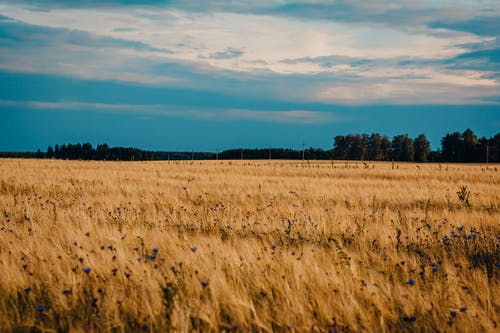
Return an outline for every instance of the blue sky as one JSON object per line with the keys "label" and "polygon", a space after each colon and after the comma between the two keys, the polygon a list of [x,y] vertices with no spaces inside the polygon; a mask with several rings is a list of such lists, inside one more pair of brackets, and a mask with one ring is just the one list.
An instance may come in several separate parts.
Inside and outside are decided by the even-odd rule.
{"label": "blue sky", "polygon": [[228,1],[139,1],[133,0],[27,1],[0,1],[0,151],[26,151],[61,143],[85,141],[160,150],[211,150],[241,147],[282,147],[299,148],[303,144],[330,149],[334,135],[361,132],[379,132],[390,136],[406,132],[414,137],[423,132],[427,134],[434,148],[438,148],[440,137],[445,133],[470,127],[480,136],[490,136],[500,131],[500,1],[433,1],[427,0],[369,1],[284,0]]}

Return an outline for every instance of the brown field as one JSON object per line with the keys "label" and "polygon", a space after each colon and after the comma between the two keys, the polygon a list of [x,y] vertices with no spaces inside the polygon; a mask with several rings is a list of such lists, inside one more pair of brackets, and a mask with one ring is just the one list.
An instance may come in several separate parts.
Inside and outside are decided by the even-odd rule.
{"label": "brown field", "polygon": [[163,331],[366,332],[434,331],[498,332],[500,305],[500,166],[341,162],[226,161],[182,162],[99,162],[2,159],[0,165],[0,331],[97,331],[102,332]]}

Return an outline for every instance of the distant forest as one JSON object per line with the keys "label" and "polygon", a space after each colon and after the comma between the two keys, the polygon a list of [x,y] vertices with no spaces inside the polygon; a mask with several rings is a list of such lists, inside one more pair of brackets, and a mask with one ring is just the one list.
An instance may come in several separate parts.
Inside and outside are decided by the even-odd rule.
{"label": "distant forest", "polygon": [[468,128],[463,133],[457,132],[446,134],[441,140],[441,148],[435,151],[431,151],[429,142],[424,133],[413,139],[406,134],[396,135],[391,139],[387,136],[376,133],[372,134],[359,134],[339,135],[334,137],[332,149],[309,148],[301,150],[285,149],[281,148],[253,149],[242,148],[226,150],[219,153],[209,152],[184,152],[148,151],[135,148],[110,147],[106,144],[100,144],[94,147],[89,143],[66,144],[49,146],[46,151],[15,153],[17,152],[0,153],[0,157],[25,158],[39,158],[81,160],[118,160],[122,161],[167,160],[264,159],[315,160],[401,161],[414,162],[455,162],[500,163],[500,132],[492,137],[485,137],[479,138]]}

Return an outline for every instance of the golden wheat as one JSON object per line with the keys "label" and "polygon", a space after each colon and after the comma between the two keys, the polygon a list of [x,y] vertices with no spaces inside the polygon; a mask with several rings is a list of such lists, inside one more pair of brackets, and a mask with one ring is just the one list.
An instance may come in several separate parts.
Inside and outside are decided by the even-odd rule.
{"label": "golden wheat", "polygon": [[451,330],[466,332],[497,331],[500,309],[499,270],[500,257],[499,166],[384,163],[261,161],[148,162],[98,162],[3,159],[0,165],[0,331],[11,331],[257,331],[370,332],[415,331],[429,332]]}

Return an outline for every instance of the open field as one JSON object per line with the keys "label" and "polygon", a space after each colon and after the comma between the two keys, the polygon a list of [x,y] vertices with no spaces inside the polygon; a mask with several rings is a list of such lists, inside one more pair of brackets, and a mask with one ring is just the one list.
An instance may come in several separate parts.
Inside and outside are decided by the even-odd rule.
{"label": "open field", "polygon": [[322,331],[341,332],[433,331],[495,332],[500,324],[500,166],[341,162],[225,161],[181,162],[97,162],[0,159],[0,331],[222,331]]}

